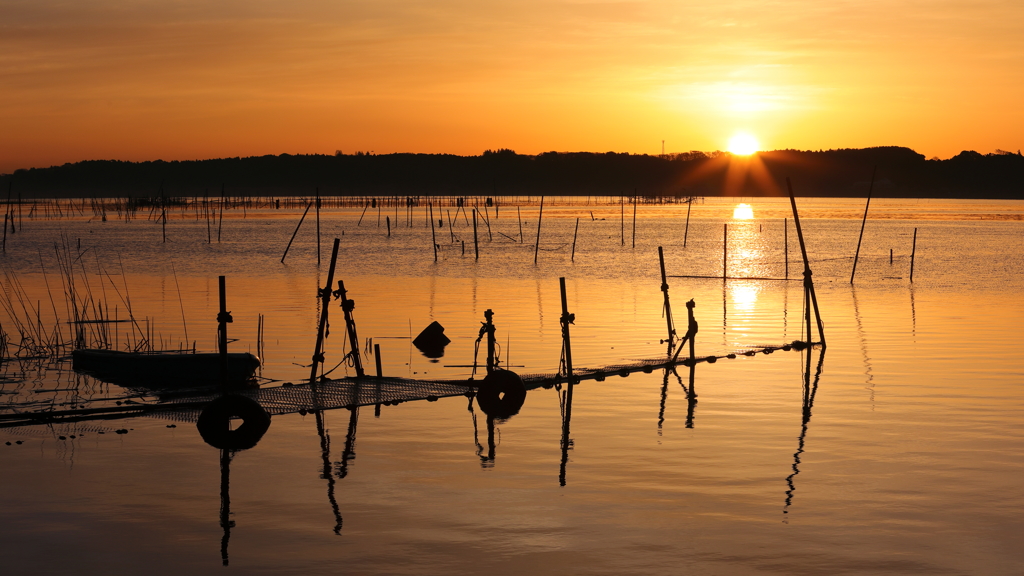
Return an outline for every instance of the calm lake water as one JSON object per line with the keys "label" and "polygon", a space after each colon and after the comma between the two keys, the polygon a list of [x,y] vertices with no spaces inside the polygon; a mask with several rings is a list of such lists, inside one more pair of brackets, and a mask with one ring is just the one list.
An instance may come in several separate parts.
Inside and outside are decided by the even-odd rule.
{"label": "calm lake water", "polygon": [[[569,455],[562,474],[560,390],[530,390],[519,414],[495,424],[491,459],[485,415],[464,396],[386,406],[323,411],[321,437],[314,414],[279,414],[257,447],[234,453],[229,465],[230,527],[222,523],[222,452],[204,443],[192,420],[150,417],[0,428],[0,548],[4,574],[352,573],[357,574],[1019,574],[1024,572],[1024,365],[1017,340],[1024,321],[1024,202],[908,200],[872,200],[854,286],[849,282],[864,200],[798,200],[828,347],[728,359],[695,367],[696,404],[686,401],[687,369],[583,382],[574,388]],[[216,349],[217,275],[226,275],[232,351],[257,351],[258,315],[264,315],[263,387],[307,379],[332,238],[340,238],[338,274],[354,300],[361,349],[378,343],[384,375],[414,378],[468,378],[484,310],[492,309],[502,360],[521,373],[556,373],[561,353],[559,277],[566,278],[574,365],[591,368],[666,354],[657,248],[663,246],[669,276],[722,276],[724,232],[729,276],[785,278],[788,217],[788,276],[799,279],[803,266],[787,200],[750,200],[754,219],[733,219],[737,199],[713,199],[687,206],[639,206],[634,223],[631,205],[588,205],[580,199],[545,205],[536,258],[537,202],[518,205],[510,200],[478,222],[479,259],[474,258],[471,219],[446,206],[435,264],[424,207],[374,210],[334,209],[321,211],[322,265],[317,265],[316,228],[311,211],[282,265],[280,259],[302,212],[293,210],[228,210],[220,235],[193,212],[171,211],[163,243],[160,225],[141,212],[134,220],[26,217],[1,258],[7,311],[0,311],[4,329],[14,335],[12,314],[48,325],[68,318],[54,245],[75,255],[76,285],[124,319],[126,301],[160,348]],[[695,300],[697,355],[721,355],[801,339],[803,295],[800,281],[669,277],[675,323],[685,329],[685,301]],[[59,409],[111,400],[151,401],[153,396],[74,374],[66,359],[4,362],[0,368],[0,412]],[[432,362],[413,347],[410,338],[436,319],[452,340],[441,360]],[[325,366],[336,367],[346,352],[341,310],[333,303]],[[803,409],[809,353],[814,404]],[[134,338],[126,324],[118,324],[117,347]],[[916,227],[913,284],[908,276]],[[343,363],[330,376],[353,375]]]}

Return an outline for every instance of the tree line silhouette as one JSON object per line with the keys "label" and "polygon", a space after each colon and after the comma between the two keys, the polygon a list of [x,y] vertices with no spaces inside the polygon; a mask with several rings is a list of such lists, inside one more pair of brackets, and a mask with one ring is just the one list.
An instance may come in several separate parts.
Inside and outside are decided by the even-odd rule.
{"label": "tree line silhouette", "polygon": [[904,146],[818,151],[778,150],[741,158],[724,152],[692,152],[659,156],[627,153],[551,152],[526,156],[507,149],[489,150],[478,156],[403,153],[377,154],[292,155],[288,154],[186,161],[146,161],[90,160],[45,168],[18,169],[12,174],[0,175],[0,185],[26,197],[135,197],[216,195],[224,186],[234,195],[305,195],[318,187],[321,195],[574,195],[769,196],[785,194],[785,178],[791,178],[798,196],[865,197],[872,172],[877,168],[872,195],[879,197],[978,198],[1024,199],[1024,160],[1019,151],[982,154],[967,150],[947,160],[929,159]]}

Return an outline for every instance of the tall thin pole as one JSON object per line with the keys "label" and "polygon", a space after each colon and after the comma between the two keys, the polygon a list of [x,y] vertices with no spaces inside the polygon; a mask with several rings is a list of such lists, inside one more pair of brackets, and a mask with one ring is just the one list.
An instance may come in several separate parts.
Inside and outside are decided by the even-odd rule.
{"label": "tall thin pole", "polygon": [[519,224],[520,238],[520,244],[524,243],[523,230],[520,208],[517,204],[517,215]]}
{"label": "tall thin pole", "polygon": [[663,248],[659,245],[658,252],[661,276],[661,287],[664,297],[664,306],[667,328],[667,339],[669,351],[673,348],[673,344],[675,333],[669,295],[669,286],[667,283],[667,279],[663,253]]}
{"label": "tall thin pole", "polygon": [[851,274],[850,283],[854,283],[854,278],[859,258],[859,253],[861,245],[870,203],[877,165],[873,171],[868,193],[864,214],[862,221],[862,225],[855,254],[855,258]]}
{"label": "tall thin pole", "polygon": [[688,203],[687,202],[688,206],[686,219],[686,223],[684,231],[684,249],[687,244],[688,232],[688,228],[690,217],[690,213],[692,206],[692,197]]}
{"label": "tall thin pole", "polygon": [[784,217],[784,248],[785,270],[785,277],[787,280],[789,275],[788,240],[788,219]]}
{"label": "tall thin pole", "polygon": [[[823,329],[823,322],[820,315],[813,284],[812,276],[803,235],[791,183],[787,176],[787,184],[794,216],[794,221],[797,233],[804,265],[804,286],[808,294],[810,302],[813,306],[822,347],[826,347]],[[812,342],[809,336],[808,341],[808,346]],[[810,319],[808,316],[808,324]]]}
{"label": "tall thin pole", "polygon": [[910,270],[910,282],[913,283],[913,276],[915,259],[916,247],[916,238],[918,229],[915,227],[913,238],[911,259]]}
{"label": "tall thin pole", "polygon": [[335,238],[333,246],[332,255],[325,287],[319,291],[321,299],[321,312],[316,342],[314,352],[312,358],[312,363],[309,382],[315,382],[319,365],[324,362],[323,349],[323,342],[328,321],[330,303],[332,294],[331,289],[336,268],[336,262],[340,243],[340,239]]}
{"label": "tall thin pole", "polygon": [[571,257],[571,261],[575,262],[574,261],[575,248],[577,239],[579,222],[579,218],[577,218],[576,221],[572,246]]}
{"label": "tall thin pole", "polygon": [[430,224],[432,236],[432,242],[434,254],[434,260],[436,263],[438,258],[437,254],[437,250],[436,231],[434,220],[432,207],[432,203],[429,203]]}
{"label": "tall thin pole", "polygon": [[535,248],[535,264],[537,263],[539,250],[539,243],[543,210],[544,196],[541,196],[540,209],[539,209],[537,234]]}
{"label": "tall thin pole", "polygon": [[320,218],[320,205],[321,203],[317,186],[315,200],[316,208],[316,225],[317,247],[317,261],[318,267],[321,263],[321,241]]}
{"label": "tall thin pole", "polygon": [[375,360],[376,374],[377,378],[383,378],[382,369],[382,359],[380,353],[380,345],[376,343],[374,345],[374,352]]}
{"label": "tall thin pole", "polygon": [[309,203],[306,208],[287,246],[285,251],[282,256],[281,263],[284,263],[285,258],[298,232],[305,217],[313,203]]}
{"label": "tall thin pole", "polygon": [[204,192],[204,204],[206,219],[208,235],[208,244],[212,244],[211,221],[211,215],[209,202],[208,195],[208,190]]}
{"label": "tall thin pole", "polygon": [[635,248],[635,240],[636,224],[637,202],[637,198],[635,194],[633,198],[634,211],[633,209],[632,230],[632,248]]}
{"label": "tall thin pole", "polygon": [[570,386],[569,390],[571,395],[571,386],[574,382],[572,357],[571,352],[570,332],[569,325],[574,323],[574,316],[568,312],[567,305],[567,296],[564,276],[559,278],[562,310],[562,315],[560,321],[562,328],[566,375]]}
{"label": "tall thin pole", "polygon": [[723,226],[723,268],[722,277],[724,281],[727,276],[727,249],[728,229],[728,225],[726,222]]}
{"label": "tall thin pole", "polygon": [[560,485],[565,486],[566,465],[568,460],[569,438],[574,381],[571,351],[570,332],[569,325],[573,323],[575,317],[568,312],[566,290],[564,277],[559,278],[562,309],[561,322],[563,341],[563,353],[567,380],[563,416],[563,424],[561,444],[562,456],[560,470]]}
{"label": "tall thin pole", "polygon": [[221,237],[225,204],[225,189],[222,183],[220,210],[218,228],[218,243],[222,242],[221,241]]}
{"label": "tall thin pole", "polygon": [[620,197],[620,227],[621,241],[621,245],[624,246],[624,197]]}
{"label": "tall thin pole", "polygon": [[228,351],[227,324],[234,321],[226,308],[226,276],[219,276],[218,280],[219,284],[219,312],[217,317],[218,323],[218,341],[220,360],[221,384],[226,388],[228,384]]}
{"label": "tall thin pole", "polygon": [[351,348],[351,355],[353,364],[357,377],[361,378],[365,376],[359,352],[359,342],[354,319],[351,312],[354,308],[354,301],[348,299],[346,290],[343,281],[338,281],[338,292],[342,301],[341,306],[343,310]]}
{"label": "tall thin pole", "polygon": [[474,243],[475,255],[475,259],[478,260],[479,258],[479,245],[478,241],[477,220],[477,210],[475,207],[472,211],[473,217],[472,216],[473,231]]}

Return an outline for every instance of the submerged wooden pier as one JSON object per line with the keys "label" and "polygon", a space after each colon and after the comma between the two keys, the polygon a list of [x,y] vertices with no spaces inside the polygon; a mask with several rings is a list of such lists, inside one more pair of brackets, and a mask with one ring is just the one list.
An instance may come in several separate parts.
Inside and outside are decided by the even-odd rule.
{"label": "submerged wooden pier", "polygon": [[[230,392],[257,401],[271,416],[370,406],[390,406],[413,401],[433,401],[447,397],[474,395],[482,380],[465,379],[453,380],[428,380],[388,377],[364,376],[266,387],[237,390]],[[134,394],[77,402],[75,408],[58,406],[46,410],[32,409],[28,406],[8,406],[0,416],[0,428],[6,428],[48,423],[122,419],[140,416],[152,416],[187,422],[195,422],[206,405],[223,394],[217,389],[150,396]],[[601,381],[613,376],[625,377],[637,373],[651,373],[657,370],[692,365],[689,357],[675,361],[670,358],[662,357],[596,367],[573,367],[572,378],[574,383],[590,380]],[[806,342],[796,341],[788,344],[750,348],[727,354],[696,357],[693,363],[714,363],[719,360],[782,351],[807,349]],[[569,377],[556,373],[534,373],[521,376],[527,389],[548,388],[567,383]]]}

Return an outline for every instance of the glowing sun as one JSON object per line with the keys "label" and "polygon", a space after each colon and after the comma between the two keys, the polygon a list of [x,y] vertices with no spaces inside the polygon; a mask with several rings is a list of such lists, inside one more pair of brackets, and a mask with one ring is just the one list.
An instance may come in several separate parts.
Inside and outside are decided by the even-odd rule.
{"label": "glowing sun", "polygon": [[759,151],[760,145],[755,137],[748,133],[742,132],[734,135],[730,140],[728,146],[728,151],[735,155],[749,155]]}

